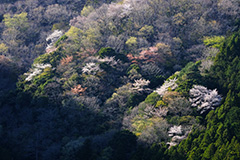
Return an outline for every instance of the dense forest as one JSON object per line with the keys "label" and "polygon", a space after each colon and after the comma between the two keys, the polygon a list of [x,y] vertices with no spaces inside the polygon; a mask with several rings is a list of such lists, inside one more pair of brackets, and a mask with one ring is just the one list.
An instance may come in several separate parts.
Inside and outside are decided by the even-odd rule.
{"label": "dense forest", "polygon": [[5,160],[134,160],[203,160],[240,159],[240,0],[234,0],[84,0],[0,0],[0,159]]}

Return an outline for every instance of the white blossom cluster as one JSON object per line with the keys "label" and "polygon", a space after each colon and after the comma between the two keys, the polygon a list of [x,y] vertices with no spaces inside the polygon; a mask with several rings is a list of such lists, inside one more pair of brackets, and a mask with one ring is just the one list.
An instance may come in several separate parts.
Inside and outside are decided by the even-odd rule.
{"label": "white blossom cluster", "polygon": [[192,128],[192,127],[187,126],[183,127],[181,125],[179,126],[175,126],[175,125],[169,129],[168,134],[169,137],[172,137],[170,142],[167,142],[168,145],[169,143],[169,149],[172,146],[174,146],[178,144],[183,140],[187,138],[187,136],[190,132]]}
{"label": "white blossom cluster", "polygon": [[45,68],[50,67],[51,68],[52,67],[51,64],[34,64],[33,67],[34,68],[29,70],[31,71],[28,73],[23,74],[29,76],[24,80],[28,81],[31,81],[34,77],[42,73],[42,72]]}
{"label": "white blossom cluster", "polygon": [[164,83],[161,87],[156,89],[155,92],[156,92],[161,96],[163,96],[164,95],[166,91],[168,91],[169,88],[171,88],[171,90],[175,90],[176,89],[178,85],[176,84],[177,78],[176,77],[173,79],[169,79],[169,80],[164,82]]}
{"label": "white blossom cluster", "polygon": [[146,107],[143,111],[144,113],[144,117],[146,118],[150,118],[154,116],[160,117],[158,118],[164,117],[166,116],[168,111],[167,107],[156,107],[153,105],[149,104],[148,103]]}
{"label": "white blossom cluster", "polygon": [[101,62],[105,62],[111,66],[112,66],[112,67],[117,65],[119,62],[119,60],[117,60],[113,59],[116,57],[105,57],[101,59],[99,57],[98,61]]}
{"label": "white blossom cluster", "polygon": [[182,126],[181,125],[179,126],[174,126],[170,128],[168,133],[170,137],[174,135],[175,134],[182,134]]}
{"label": "white blossom cluster", "polygon": [[151,81],[147,80],[140,78],[142,79],[134,80],[136,82],[133,84],[133,88],[134,90],[143,91],[145,86],[148,86],[150,82]]}
{"label": "white blossom cluster", "polygon": [[201,112],[199,113],[202,114],[207,111],[215,108],[215,107],[220,105],[222,98],[218,93],[216,89],[212,90],[206,88],[206,87],[199,85],[194,85],[192,89],[191,89],[189,94],[190,96],[190,102],[193,104],[190,106],[194,107],[198,107],[197,110]]}
{"label": "white blossom cluster", "polygon": [[91,56],[87,58],[85,62],[90,63],[90,62],[93,63],[105,62],[107,64],[113,67],[120,63],[120,61],[119,60],[115,60],[115,57],[114,56],[110,57],[107,56],[103,58],[92,56]]}
{"label": "white blossom cluster", "polygon": [[82,72],[88,74],[95,74],[99,71],[101,71],[100,67],[98,66],[100,65],[92,62],[88,63],[86,63],[86,65],[82,68]]}
{"label": "white blossom cluster", "polygon": [[58,30],[56,30],[46,38],[46,40],[48,44],[46,49],[48,49],[52,47],[53,47],[54,43],[58,41],[57,40],[63,35],[63,32]]}
{"label": "white blossom cluster", "polygon": [[122,7],[122,14],[121,12],[120,17],[124,17],[128,15],[133,9],[133,7],[129,4],[123,4]]}
{"label": "white blossom cluster", "polygon": [[123,4],[119,4],[113,3],[108,5],[107,17],[108,16],[114,18],[123,18],[130,14],[131,13],[133,9],[132,4],[131,5],[128,1],[127,4],[125,1]]}
{"label": "white blossom cluster", "polygon": [[143,6],[147,6],[147,2],[144,0],[124,0],[123,3],[112,3],[108,5],[104,5],[107,7],[103,10],[107,11],[106,14],[107,17],[113,19],[114,19],[115,22],[117,19],[120,20],[128,16],[134,12],[136,12],[136,9],[143,8]]}
{"label": "white blossom cluster", "polygon": [[100,71],[102,71],[98,63],[100,63],[104,62],[112,67],[115,67],[120,63],[119,60],[115,60],[115,57],[114,56],[110,57],[107,56],[103,58],[91,56],[92,57],[88,57],[85,62],[87,64],[82,68],[82,72],[84,73],[91,74],[95,74]]}

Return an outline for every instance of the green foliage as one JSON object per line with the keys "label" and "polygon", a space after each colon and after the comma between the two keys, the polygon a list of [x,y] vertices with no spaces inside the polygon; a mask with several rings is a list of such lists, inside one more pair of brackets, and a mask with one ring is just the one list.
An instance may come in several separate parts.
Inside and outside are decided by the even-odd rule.
{"label": "green foliage", "polygon": [[45,68],[43,72],[39,75],[34,78],[33,84],[37,84],[38,85],[43,84],[47,81],[51,79],[53,76],[52,69],[48,67],[46,68]]}
{"label": "green foliage", "polygon": [[192,63],[194,62],[189,62],[177,75],[178,80],[177,82],[178,86],[176,90],[177,91],[186,96],[188,95],[189,91],[193,86],[195,84],[201,84],[202,82],[201,80],[202,78],[200,74],[200,72],[198,68],[200,66],[200,62]]}
{"label": "green foliage", "polygon": [[61,42],[69,38],[65,35],[64,35],[60,37],[54,45],[56,47],[58,47]]}
{"label": "green foliage", "polygon": [[205,45],[211,47],[220,49],[220,46],[221,48],[223,41],[224,43],[225,37],[223,36],[214,36],[212,37],[204,37],[204,40],[203,41]]}
{"label": "green foliage", "polygon": [[195,117],[189,115],[187,116],[181,116],[183,117],[177,116],[171,116],[173,117],[169,116],[168,118],[171,118],[167,121],[171,124],[178,125],[183,125],[187,124],[185,125],[191,124],[195,122]]}
{"label": "green foliage", "polygon": [[93,27],[91,28],[87,29],[89,30],[84,31],[82,35],[81,40],[82,45],[86,48],[98,48],[98,47],[101,42],[100,40],[101,36],[100,32],[98,27]]}
{"label": "green foliage", "polygon": [[212,67],[211,74],[214,79],[218,82],[220,91],[224,93],[225,94],[230,90],[238,94],[240,93],[240,59],[239,55],[240,45],[240,32],[234,34],[225,41],[220,51],[217,55],[215,59],[214,66]]}
{"label": "green foliage", "polygon": [[153,89],[151,88],[157,88],[155,87],[159,86],[163,84],[165,79],[167,79],[165,77],[161,75],[156,75],[158,76],[149,77],[150,82],[149,87],[149,88]]}
{"label": "green foliage", "polygon": [[99,65],[100,68],[107,72],[110,72],[112,69],[112,67],[106,63],[105,62],[101,62]]}
{"label": "green foliage", "polygon": [[[12,60],[29,67],[33,59],[41,54],[33,63],[38,64],[51,64],[52,68],[45,68],[41,73],[35,74],[31,81],[26,81],[26,75],[20,76],[16,91],[8,95],[0,89],[0,113],[4,113],[0,119],[0,159],[95,159],[102,160],[119,159],[146,160],[217,159],[240,159],[240,121],[239,117],[240,87],[239,33],[236,33],[225,41],[224,36],[212,36],[217,34],[235,30],[240,21],[236,19],[239,8],[237,0],[203,1],[177,0],[149,0],[147,4],[137,1],[136,5],[128,5],[129,1],[125,0],[107,5],[102,3],[109,3],[113,0],[81,1],[77,0],[65,1],[45,1],[35,0],[20,1],[12,0],[1,0],[0,5],[3,9],[0,14],[1,27],[0,54],[6,55],[8,53]],[[178,86],[175,92],[170,91],[169,101],[163,101],[157,93],[153,92],[146,98],[147,90],[139,91],[133,89],[130,82],[142,78],[150,81],[149,88],[153,90],[158,86],[162,84],[166,76],[179,69],[188,62],[200,56],[205,47],[202,44],[202,40],[207,47],[220,49],[212,69],[201,77],[199,70],[200,63],[190,63],[181,71],[173,75],[171,79],[176,77]],[[182,114],[184,110],[178,108],[183,100],[187,101],[189,92],[194,84],[202,84],[212,89],[216,87],[223,97],[223,104],[205,115],[193,114]],[[179,145],[169,148],[162,140],[169,142],[170,138],[167,133],[172,124],[185,126],[195,124],[196,120],[199,124],[193,126],[191,133]],[[98,64],[103,71],[95,75],[87,74],[82,74],[82,67],[87,63],[97,61],[96,57],[92,57],[92,53],[97,50],[98,57],[114,56],[116,60],[122,60],[115,67],[105,62]],[[45,35],[49,29],[55,29],[67,30],[69,21],[72,27],[54,44],[59,50],[43,55],[45,48]],[[67,54],[72,56],[67,63],[59,63]],[[84,93],[78,94],[73,93],[73,89],[79,90],[83,87],[87,89]],[[128,131],[120,131],[123,125],[129,125],[132,132]],[[162,71],[153,73],[154,67],[153,63]],[[129,57],[130,61],[122,52],[135,54]],[[10,82],[1,76],[1,84]],[[8,69],[10,73],[15,73],[18,69]],[[1,63],[0,70],[7,67]],[[99,48],[111,45],[112,48]],[[168,111],[167,116],[160,113]],[[128,116],[124,114],[130,109]],[[122,122],[128,118],[127,124]],[[150,143],[146,146],[145,140]],[[15,88],[8,86],[9,90]],[[105,135],[108,131],[112,132]]]}
{"label": "green foliage", "polygon": [[3,53],[3,55],[7,53],[8,49],[8,48],[4,43],[0,43],[0,54],[2,55]]}
{"label": "green foliage", "polygon": [[29,26],[28,22],[27,13],[25,12],[21,12],[23,13],[13,15],[13,16],[12,18],[10,14],[5,14],[4,16],[4,20],[3,20],[6,27],[10,29],[14,29],[20,31],[20,32],[24,32]]}
{"label": "green foliage", "polygon": [[81,39],[80,39],[83,32],[82,30],[76,27],[72,26],[71,27],[65,34],[68,38],[69,36],[69,39],[74,40],[72,41],[78,44],[81,42]]}
{"label": "green foliage", "polygon": [[115,57],[116,60],[118,60],[118,59],[125,63],[128,62],[129,62],[129,61],[125,54],[121,53],[118,53]]}
{"label": "green foliage", "polygon": [[80,80],[80,75],[79,77],[78,73],[75,73],[67,80],[71,81],[75,81],[79,82]]}
{"label": "green foliage", "polygon": [[[207,123],[207,128],[201,133],[196,133],[194,139],[191,138],[191,133],[186,140],[180,143],[178,150],[185,150],[187,154],[185,154],[186,158],[191,159],[240,159],[239,149],[237,149],[233,146],[239,146],[239,135],[240,121],[239,116],[240,112],[239,107],[239,96],[238,96],[240,89],[236,86],[239,82],[238,71],[239,71],[238,66],[240,65],[239,56],[239,48],[240,44],[239,38],[240,32],[238,32],[229,37],[224,43],[215,59],[215,61],[210,74],[210,83],[214,80],[218,82],[218,89],[227,96],[226,97],[223,104],[214,111],[209,112],[206,117]],[[177,149],[173,149],[170,154],[172,154]],[[192,147],[187,147],[189,145]],[[187,149],[183,149],[186,147]]]}
{"label": "green foliage", "polygon": [[52,29],[52,31],[59,30],[67,30],[69,27],[68,23],[64,22],[59,22],[61,23],[57,23],[53,24],[51,31]]}
{"label": "green foliage", "polygon": [[105,47],[107,48],[101,48],[97,53],[97,55],[101,58],[103,58],[107,56],[108,57],[112,57],[116,55],[116,54],[115,50],[109,47]]}
{"label": "green foliage", "polygon": [[[33,33],[29,35],[28,34],[27,35],[30,24],[29,26],[28,14],[25,12],[21,12],[23,13],[11,15],[9,14],[4,14],[4,18],[3,21],[5,25],[5,28],[2,34],[5,36],[3,38],[5,42],[8,45],[9,49],[15,49],[21,45],[25,45],[31,43],[30,41],[33,41],[36,35],[37,34]],[[10,53],[13,55],[19,57],[21,57],[21,55],[17,55],[17,53]],[[25,54],[26,56],[26,53]]]}
{"label": "green foliage", "polygon": [[162,106],[166,106],[167,105],[163,100],[159,100],[159,102],[158,100],[155,106],[157,107]]}
{"label": "green foliage", "polygon": [[160,98],[160,95],[158,93],[154,92],[152,92],[152,93],[148,95],[144,102],[152,105],[156,105],[156,104]]}
{"label": "green foliage", "polygon": [[19,93],[17,97],[18,103],[22,105],[32,105],[38,107],[40,107],[53,105],[55,104],[49,104],[48,98],[46,95],[45,87],[50,83],[53,82],[52,78],[54,75],[52,70],[53,69],[48,67],[44,69],[44,71],[33,79],[31,84],[26,83],[26,81],[18,83],[18,89]]}
{"label": "green foliage", "polygon": [[136,136],[140,136],[145,130],[147,130],[148,127],[153,125],[153,119],[149,118],[150,119],[145,119],[141,117],[138,117],[134,119],[132,125],[133,129],[134,127],[134,132],[133,132]]}
{"label": "green foliage", "polygon": [[115,50],[110,47],[104,47],[106,48],[101,48],[96,54],[96,56],[99,56],[100,58],[109,57],[114,57],[117,61],[118,59],[124,62],[128,62],[128,58],[123,54],[120,53],[116,53]]}
{"label": "green foliage", "polygon": [[125,43],[128,47],[130,49],[135,49],[135,48],[137,45],[137,38],[135,37],[130,37]]}
{"label": "green foliage", "polygon": [[[154,31],[153,26],[150,26],[146,25],[142,27],[139,31],[139,35],[144,37],[145,38],[150,41],[153,41],[153,38],[152,40],[154,33]],[[126,43],[127,45],[127,42]]]}
{"label": "green foliage", "polygon": [[53,66],[51,67],[56,67],[58,62],[63,58],[64,54],[64,53],[58,50],[56,51],[44,54],[35,59],[34,62],[36,64],[45,64],[49,63]]}
{"label": "green foliage", "polygon": [[232,131],[231,134],[236,136],[238,139],[239,141],[240,139],[240,116],[239,118],[240,112],[240,108],[238,107],[232,107],[227,114],[225,120],[224,125]]}
{"label": "green foliage", "polygon": [[145,96],[144,95],[134,94],[130,94],[127,102],[127,106],[130,107],[134,107],[135,106],[144,100]]}
{"label": "green foliage", "polygon": [[192,122],[195,121],[195,117],[191,116],[182,116],[179,120],[178,124],[189,124],[192,120]]}
{"label": "green foliage", "polygon": [[135,64],[131,64],[127,70],[127,74],[130,74],[130,70],[135,69],[138,73],[140,70],[140,69],[139,65],[134,63]]}
{"label": "green foliage", "polygon": [[86,17],[95,9],[91,6],[89,4],[88,6],[84,6],[81,12],[81,15]]}

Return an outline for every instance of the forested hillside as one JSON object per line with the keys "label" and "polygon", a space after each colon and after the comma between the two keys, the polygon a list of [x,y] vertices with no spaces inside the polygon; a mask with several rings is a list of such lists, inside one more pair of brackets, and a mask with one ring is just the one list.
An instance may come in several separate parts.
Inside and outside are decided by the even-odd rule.
{"label": "forested hillside", "polygon": [[0,2],[0,153],[0,159],[7,160],[46,160],[50,159],[71,160],[153,160],[162,159],[166,160],[195,159],[240,159],[240,29],[240,4],[238,0],[121,0],[110,1],[98,0],[94,1],[66,0],[6,0]]}

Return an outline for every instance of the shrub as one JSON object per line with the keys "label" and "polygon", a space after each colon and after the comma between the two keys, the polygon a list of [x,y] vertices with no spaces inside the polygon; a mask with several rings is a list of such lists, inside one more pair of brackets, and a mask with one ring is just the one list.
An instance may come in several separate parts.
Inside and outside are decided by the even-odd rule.
{"label": "shrub", "polygon": [[157,101],[160,99],[160,95],[157,94],[159,93],[153,92],[149,95],[148,95],[146,99],[145,98],[145,102],[149,104],[156,105]]}

